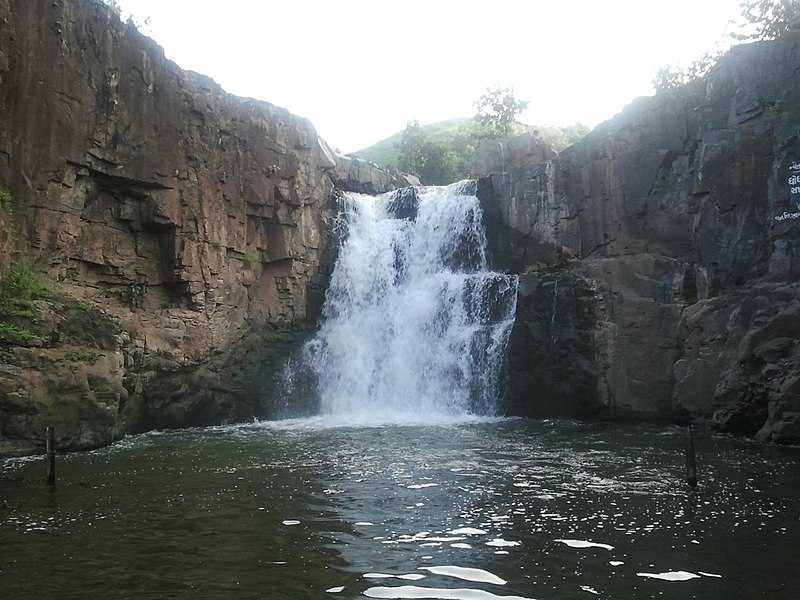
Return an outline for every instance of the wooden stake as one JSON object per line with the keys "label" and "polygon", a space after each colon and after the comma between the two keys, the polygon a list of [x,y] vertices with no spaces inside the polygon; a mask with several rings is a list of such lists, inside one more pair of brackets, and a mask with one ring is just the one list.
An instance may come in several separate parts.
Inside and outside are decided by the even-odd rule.
{"label": "wooden stake", "polygon": [[694,443],[694,435],[691,421],[688,426],[688,440],[686,452],[686,460],[687,482],[691,488],[696,489],[698,483],[697,476],[696,457]]}
{"label": "wooden stake", "polygon": [[47,484],[50,486],[55,486],[55,442],[54,427],[48,426],[46,429],[46,450],[48,463],[47,472]]}

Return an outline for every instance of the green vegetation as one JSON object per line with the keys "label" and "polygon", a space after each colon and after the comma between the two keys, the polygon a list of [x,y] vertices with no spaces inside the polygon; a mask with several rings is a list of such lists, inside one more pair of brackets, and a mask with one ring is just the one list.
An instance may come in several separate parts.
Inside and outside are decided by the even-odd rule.
{"label": "green vegetation", "polygon": [[243,256],[242,260],[245,266],[249,270],[251,270],[258,264],[259,260],[258,255],[254,253],[247,253]]}
{"label": "green vegetation", "polygon": [[713,54],[707,54],[691,63],[686,67],[679,67],[672,65],[668,65],[658,70],[654,79],[653,84],[657,93],[681,88],[695,81],[701,80],[706,77],[724,54],[724,52],[718,52]]}
{"label": "green vegetation", "polygon": [[[792,31],[800,31],[800,2],[796,0],[743,0],[740,5],[740,14],[739,31],[730,34],[734,40],[764,40],[777,39]],[[707,76],[725,54],[725,52],[719,51],[714,53],[708,53],[684,67],[668,65],[659,69],[654,78],[653,83],[657,93],[665,91],[679,89],[693,82],[702,80]]]}
{"label": "green vegetation", "polygon": [[48,298],[50,294],[48,290],[37,275],[28,266],[14,266],[0,284],[0,342],[27,345],[39,339],[38,335],[34,332],[35,326],[38,321],[38,310],[34,301]]}
{"label": "green vegetation", "polygon": [[13,201],[13,197],[10,191],[4,186],[0,184],[0,207],[5,208],[10,207]]}
{"label": "green vegetation", "polygon": [[38,275],[27,266],[14,266],[0,284],[0,314],[7,309],[14,307],[29,308],[34,300],[45,299],[50,296],[49,291],[43,283]]}
{"label": "green vegetation", "polygon": [[[411,121],[405,129],[365,149],[358,151],[355,155],[385,168],[396,169],[418,175],[424,184],[441,185],[469,177],[473,160],[481,141],[487,138],[485,130],[477,120],[472,118],[460,118],[424,125]],[[556,151],[562,150],[585,136],[590,129],[580,123],[565,127],[535,127],[515,122],[511,128],[510,135],[534,132]]]}
{"label": "green vegetation", "polygon": [[94,363],[98,359],[98,354],[93,352],[75,351],[71,351],[64,354],[64,358],[68,361],[73,362],[82,362],[90,364]]}
{"label": "green vegetation", "polygon": [[9,323],[0,321],[0,343],[5,343],[13,345],[29,345],[40,339],[37,335],[28,329]]}
{"label": "green vegetation", "polygon": [[481,127],[486,137],[505,137],[511,135],[514,131],[518,115],[528,107],[528,101],[517,99],[512,88],[504,88],[498,85],[493,88],[489,88],[475,103],[477,114],[475,118]]}
{"label": "green vegetation", "polygon": [[744,0],[740,6],[741,21],[740,26],[743,31],[732,34],[735,39],[742,40],[758,40],[777,39],[792,31],[800,31],[800,3],[796,0]]}

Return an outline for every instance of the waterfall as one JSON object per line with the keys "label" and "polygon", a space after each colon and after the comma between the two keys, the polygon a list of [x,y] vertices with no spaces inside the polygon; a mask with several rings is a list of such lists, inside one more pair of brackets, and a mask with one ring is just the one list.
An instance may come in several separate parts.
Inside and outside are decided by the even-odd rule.
{"label": "waterfall", "polygon": [[342,210],[347,229],[326,296],[319,333],[304,346],[303,361],[315,376],[321,415],[355,422],[390,422],[494,414],[505,353],[515,314],[518,277],[487,270],[485,233],[474,180],[441,187],[409,188],[377,197],[348,193]]}

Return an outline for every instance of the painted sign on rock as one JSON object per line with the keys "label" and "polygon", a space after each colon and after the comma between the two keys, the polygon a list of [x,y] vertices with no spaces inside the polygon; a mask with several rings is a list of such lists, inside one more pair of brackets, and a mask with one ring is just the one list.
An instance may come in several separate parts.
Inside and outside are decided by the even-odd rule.
{"label": "painted sign on rock", "polygon": [[788,174],[787,181],[791,203],[796,210],[792,212],[785,211],[781,214],[775,217],[776,221],[794,220],[800,218],[800,161],[793,161],[788,166]]}

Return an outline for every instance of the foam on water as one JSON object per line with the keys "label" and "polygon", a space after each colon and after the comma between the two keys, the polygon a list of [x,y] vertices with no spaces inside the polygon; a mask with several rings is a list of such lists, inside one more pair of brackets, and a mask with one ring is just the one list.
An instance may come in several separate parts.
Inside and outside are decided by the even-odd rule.
{"label": "foam on water", "polygon": [[484,530],[471,527],[464,527],[463,528],[453,529],[448,532],[455,535],[483,535],[488,533]]}
{"label": "foam on water", "polygon": [[553,541],[555,541],[566,545],[573,548],[600,548],[608,550],[613,550],[614,546],[608,544],[592,542],[591,541],[568,539],[557,539]]}
{"label": "foam on water", "polygon": [[394,578],[404,580],[410,580],[414,581],[424,579],[425,575],[415,573],[405,574],[395,574],[373,573],[367,573],[363,575],[364,578],[375,579]]}
{"label": "foam on water", "polygon": [[366,596],[371,598],[394,599],[426,599],[449,600],[533,600],[535,599],[518,596],[497,595],[487,591],[475,589],[448,589],[411,586],[398,586],[396,587],[375,587],[369,588],[362,593]]}
{"label": "foam on water", "polygon": [[420,567],[420,570],[424,570],[433,574],[456,578],[468,581],[486,583],[497,585],[505,585],[507,581],[485,570],[476,568],[468,568],[457,566],[448,566]]}
{"label": "foam on water", "polygon": [[342,213],[348,232],[339,252],[323,308],[322,325],[317,335],[305,345],[301,362],[316,380],[322,421],[344,424],[367,425],[405,422],[431,424],[459,421],[470,415],[494,415],[502,363],[515,314],[517,277],[487,270],[486,242],[475,182],[467,181],[444,187],[417,188],[418,203],[415,218],[398,218],[393,214],[391,193],[376,197],[347,194]]}
{"label": "foam on water", "polygon": [[671,572],[656,573],[638,572],[637,575],[641,577],[669,581],[687,581],[693,579],[699,578],[700,576],[694,573],[685,571],[669,571]]}

